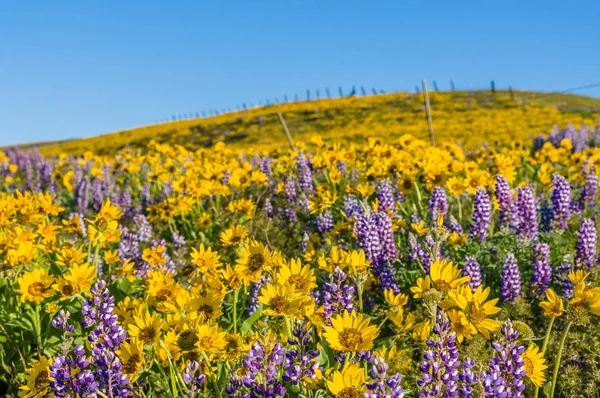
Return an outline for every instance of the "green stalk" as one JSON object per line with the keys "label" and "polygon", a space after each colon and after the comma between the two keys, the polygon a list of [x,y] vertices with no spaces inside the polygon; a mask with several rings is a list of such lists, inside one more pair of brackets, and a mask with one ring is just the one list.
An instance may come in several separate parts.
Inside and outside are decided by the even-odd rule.
{"label": "green stalk", "polygon": [[550,398],[554,398],[557,381],[557,379],[561,358],[565,343],[567,335],[572,324],[570,321],[567,325],[562,337],[560,345],[558,351],[553,372],[552,385],[551,391]]}
{"label": "green stalk", "polygon": [[234,290],[233,305],[233,327],[234,333],[237,333],[237,305],[239,290],[239,288]]}
{"label": "green stalk", "polygon": [[359,306],[360,313],[363,313],[363,297],[362,299],[363,294],[364,284],[359,282],[360,283],[356,283],[357,289],[358,294]]}
{"label": "green stalk", "polygon": [[457,201],[458,213],[459,218],[459,222],[462,224],[463,219],[462,210],[462,206],[460,198],[460,195],[457,195],[456,197]]}
{"label": "green stalk", "polygon": [[220,398],[222,397],[221,391],[220,390],[214,377],[214,375],[212,375],[212,367],[209,359],[206,353],[207,352],[202,351],[203,358],[204,358],[207,364],[209,372],[211,373],[210,377],[213,388],[216,396]]}
{"label": "green stalk", "polygon": [[92,265],[93,265],[96,272],[96,280],[97,282],[100,278],[100,276],[98,270],[98,257],[100,248],[100,244],[98,243],[96,246],[94,254],[94,260]]}
{"label": "green stalk", "polygon": [[[545,337],[542,348],[542,354],[545,355],[546,350],[549,339],[555,318],[554,317],[550,319],[550,320]],[[535,386],[534,398],[538,398],[539,394],[539,386]]]}
{"label": "green stalk", "polygon": [[42,345],[41,340],[41,326],[40,307],[40,303],[36,303],[35,308],[35,329],[37,345],[38,356],[42,357],[41,356],[41,349]]}

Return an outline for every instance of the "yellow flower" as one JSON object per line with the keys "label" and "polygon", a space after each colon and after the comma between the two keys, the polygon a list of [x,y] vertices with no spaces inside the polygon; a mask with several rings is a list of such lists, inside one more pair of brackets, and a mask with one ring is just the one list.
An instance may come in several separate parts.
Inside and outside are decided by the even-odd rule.
{"label": "yellow flower", "polygon": [[27,264],[37,257],[38,251],[37,247],[30,241],[19,241],[16,246],[16,248],[12,248],[8,250],[7,255],[7,259],[9,264],[14,267]]}
{"label": "yellow flower", "polygon": [[413,223],[411,223],[411,227],[417,234],[422,235],[429,231],[429,228],[426,227],[424,222],[422,219],[419,224]]}
{"label": "yellow flower", "polygon": [[116,205],[112,205],[110,199],[107,199],[102,205],[100,210],[96,216],[95,222],[105,223],[104,225],[110,221],[115,220],[119,220],[122,216],[122,212],[120,208]]}
{"label": "yellow flower", "polygon": [[351,276],[359,275],[367,273],[370,267],[370,263],[367,259],[365,253],[362,249],[354,250],[347,255],[347,262],[350,269],[349,275]]}
{"label": "yellow flower", "polygon": [[464,179],[459,177],[450,177],[446,183],[447,188],[450,195],[463,195],[466,189],[466,184]]}
{"label": "yellow flower", "polygon": [[204,244],[200,244],[199,249],[193,248],[191,253],[192,263],[196,265],[201,273],[207,273],[211,272],[216,269],[220,266],[218,253],[212,251],[211,247],[205,248]]}
{"label": "yellow flower", "polygon": [[235,246],[242,242],[248,234],[248,232],[243,225],[238,225],[221,232],[220,236],[220,240],[223,246]]}
{"label": "yellow flower", "polygon": [[29,368],[26,369],[25,374],[25,384],[20,387],[19,397],[24,398],[35,398],[47,396],[48,391],[50,387],[49,382],[49,368],[53,361],[42,356],[39,360],[32,360]]}
{"label": "yellow flower", "polygon": [[305,293],[299,292],[296,291],[294,286],[289,284],[280,284],[274,285],[268,282],[260,291],[259,301],[267,307],[263,312],[265,315],[272,316],[277,316],[294,317],[298,316],[302,309],[302,305],[306,297]]}
{"label": "yellow flower", "polygon": [[122,369],[124,373],[128,375],[131,379],[135,380],[135,377],[141,369],[144,361],[143,352],[143,343],[136,338],[133,338],[120,344],[120,349],[116,352],[123,365]]}
{"label": "yellow flower", "polygon": [[470,323],[466,316],[462,311],[450,310],[448,312],[448,316],[451,323],[451,328],[456,334],[458,341],[462,342],[464,338],[470,339],[472,336],[477,334],[477,330],[474,325]]}
{"label": "yellow flower", "polygon": [[217,353],[224,349],[227,343],[225,340],[225,332],[219,331],[219,326],[209,326],[205,324],[198,327],[197,332],[197,339],[195,345],[201,352],[212,353]]}
{"label": "yellow flower", "polygon": [[161,336],[161,333],[165,325],[164,321],[156,314],[151,314],[147,309],[145,310],[140,309],[133,317],[134,323],[129,325],[129,331],[128,335],[132,337],[136,337],[145,345],[151,345],[159,341]]}
{"label": "yellow flower", "polygon": [[96,273],[94,266],[87,264],[75,264],[70,268],[68,273],[64,276],[65,280],[69,281],[76,287],[78,292],[84,292],[89,291],[94,280]]}
{"label": "yellow flower", "polygon": [[470,288],[461,289],[460,293],[451,292],[450,296],[457,306],[465,315],[470,327],[474,326],[482,335],[488,339],[490,338],[490,332],[494,332],[500,328],[501,324],[497,321],[487,318],[487,316],[496,314],[502,310],[494,305],[498,302],[498,299],[493,299],[489,301],[485,301],[489,295],[490,291],[489,287],[484,290],[481,285],[473,293]]}
{"label": "yellow flower", "polygon": [[192,298],[189,305],[191,313],[198,317],[201,323],[213,323],[221,314],[221,301],[217,299],[211,294],[207,294],[204,296],[200,296]]}
{"label": "yellow flower", "polygon": [[547,369],[546,361],[542,353],[536,345],[532,343],[528,348],[522,355],[524,366],[526,372],[526,376],[530,379],[533,384],[539,387],[543,385],[546,379],[544,374],[544,370]]}
{"label": "yellow flower", "polygon": [[258,282],[265,268],[271,263],[272,255],[268,249],[264,245],[259,242],[253,241],[247,241],[241,249],[240,252],[240,256],[236,262],[237,263],[235,269],[244,285],[248,286],[252,283]]}
{"label": "yellow flower", "polygon": [[424,278],[418,278],[417,282],[417,286],[411,288],[415,298],[420,298],[426,292],[432,289],[445,294],[467,282],[470,276],[460,277],[461,272],[458,268],[458,266],[447,260],[436,260],[430,265],[430,273]]}
{"label": "yellow flower", "polygon": [[308,294],[311,290],[317,286],[314,271],[309,265],[302,266],[300,258],[296,260],[292,259],[289,265],[284,265],[275,276],[275,283],[280,284],[287,284],[292,285],[297,293],[301,293]]}
{"label": "yellow flower", "polygon": [[220,270],[220,274],[222,278],[232,290],[236,290],[240,288],[243,282],[235,270],[227,263],[225,270]]}
{"label": "yellow flower", "polygon": [[431,320],[427,319],[423,321],[414,325],[412,334],[412,338],[416,340],[419,340],[424,341],[428,339],[431,333],[432,329],[432,327]]}
{"label": "yellow flower", "polygon": [[342,352],[354,352],[366,350],[370,350],[373,346],[373,342],[377,336],[378,332],[377,327],[370,324],[370,318],[364,318],[362,314],[358,315],[354,311],[351,313],[345,312],[331,319],[332,326],[324,326],[324,337],[332,349]]}
{"label": "yellow flower", "polygon": [[56,283],[52,285],[52,288],[61,295],[60,300],[63,301],[68,299],[78,293],[78,289],[76,285],[62,277],[58,277]]}
{"label": "yellow flower", "polygon": [[542,309],[544,309],[544,316],[551,318],[555,318],[561,316],[564,312],[564,304],[562,298],[555,293],[551,288],[547,288],[546,295],[547,301],[543,301],[539,304]]}
{"label": "yellow flower", "polygon": [[21,295],[20,301],[23,302],[32,301],[40,303],[46,298],[54,296],[54,291],[50,288],[54,281],[53,277],[47,273],[45,269],[37,268],[30,272],[24,274],[18,279],[19,289],[18,291]]}
{"label": "yellow flower", "polygon": [[360,365],[360,363],[347,362],[341,372],[336,370],[333,373],[331,380],[327,380],[327,386],[330,392],[335,396],[343,398],[359,398],[363,397],[364,386],[366,381],[365,370]]}
{"label": "yellow flower", "polygon": [[157,346],[157,355],[162,362],[163,367],[170,367],[169,356],[173,361],[177,361],[180,358],[181,354],[178,347],[176,343],[177,339],[177,333],[173,330],[169,330],[163,337],[161,341]]}

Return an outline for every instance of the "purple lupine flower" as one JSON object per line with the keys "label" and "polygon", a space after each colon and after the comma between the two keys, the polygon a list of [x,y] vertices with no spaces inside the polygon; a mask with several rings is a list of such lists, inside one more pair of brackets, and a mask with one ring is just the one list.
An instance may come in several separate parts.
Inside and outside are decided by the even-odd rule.
{"label": "purple lupine flower", "polygon": [[346,176],[347,174],[347,165],[345,161],[341,160],[339,160],[336,164],[336,166],[338,170],[342,175],[342,176]]}
{"label": "purple lupine flower", "polygon": [[409,251],[408,256],[409,260],[416,261],[421,263],[426,273],[429,273],[430,267],[432,260],[430,253],[421,246],[416,237],[413,233],[409,233]]}
{"label": "purple lupine flower", "polygon": [[479,375],[475,372],[473,370],[475,363],[472,358],[466,358],[462,363],[463,370],[459,376],[460,384],[459,392],[459,396],[466,398],[476,398],[473,394],[473,387],[479,380]]}
{"label": "purple lupine flower", "polygon": [[250,302],[248,307],[247,314],[249,316],[253,314],[259,307],[259,303],[258,298],[260,293],[260,289],[268,282],[270,282],[270,277],[267,275],[260,278],[257,282],[252,285],[252,289]]}
{"label": "purple lupine flower", "polygon": [[516,204],[518,215],[518,222],[517,233],[522,240],[529,241],[537,239],[538,231],[538,226],[537,205],[534,190],[530,187],[520,187],[518,190],[517,204]]}
{"label": "purple lupine flower", "polygon": [[383,180],[376,183],[376,194],[378,199],[379,205],[379,211],[389,211],[393,212],[395,208],[396,203],[393,190],[392,184],[387,180]]}
{"label": "purple lupine flower", "polygon": [[590,270],[596,263],[596,257],[597,233],[594,220],[587,218],[581,219],[581,224],[577,234],[578,239],[576,248],[575,263],[576,267],[585,267]]}
{"label": "purple lupine flower", "polygon": [[361,247],[365,253],[366,257],[374,268],[379,267],[384,261],[383,248],[380,241],[379,233],[375,216],[371,213],[365,213],[360,215],[355,223],[354,227]]}
{"label": "purple lupine flower", "polygon": [[310,345],[312,338],[311,329],[306,327],[305,322],[301,321],[295,324],[292,332],[292,336],[288,338],[287,342],[289,346],[287,350],[283,364],[285,370],[281,379],[285,382],[289,382],[294,385],[298,385],[301,380],[308,379],[316,379],[316,369],[322,370],[317,360],[320,354],[320,350],[311,350]]}
{"label": "purple lupine flower", "polygon": [[261,341],[256,341],[246,355],[244,360],[242,360],[242,365],[245,371],[245,375],[241,379],[243,385],[239,386],[234,376],[227,391],[244,390],[248,392],[243,397],[265,397],[274,398],[278,396],[285,396],[287,391],[278,375],[284,361],[286,350],[282,347],[281,343],[263,345]]}
{"label": "purple lupine flower", "polygon": [[274,213],[274,211],[271,199],[270,197],[269,197],[264,200],[264,204],[263,209],[265,214],[268,218],[272,218]]}
{"label": "purple lupine flower", "polygon": [[437,397],[457,397],[459,386],[459,369],[462,363],[459,359],[460,353],[457,346],[456,339],[456,334],[452,330],[445,314],[441,313],[433,329],[435,337],[427,340],[426,343],[428,349],[423,353],[423,360],[419,368],[421,376],[417,383],[419,390],[418,398]]}
{"label": "purple lupine flower", "polygon": [[297,154],[296,162],[298,173],[298,184],[301,190],[310,195],[314,195],[314,185],[311,165],[308,159],[307,160],[301,152]]}
{"label": "purple lupine flower", "polygon": [[298,220],[296,213],[293,208],[289,207],[285,209],[285,215],[289,220],[290,222],[294,222]]}
{"label": "purple lupine flower", "polygon": [[141,208],[145,210],[146,209],[155,202],[153,198],[150,190],[150,186],[148,182],[144,182],[141,189],[140,194]]}
{"label": "purple lupine flower", "polygon": [[571,214],[571,200],[572,190],[570,185],[564,177],[558,174],[552,174],[552,183],[553,185],[551,197],[552,207],[552,224],[553,228],[559,231],[567,229]]}
{"label": "purple lupine flower", "polygon": [[533,273],[530,284],[531,289],[533,294],[541,298],[545,296],[546,291],[550,285],[552,277],[552,269],[550,265],[550,246],[545,243],[538,243],[533,248]]}
{"label": "purple lupine flower", "polygon": [[572,271],[573,266],[566,262],[562,263],[556,268],[555,281],[556,282],[561,285],[562,298],[568,299],[572,298],[574,294],[574,287],[572,281],[568,278],[568,274]]}
{"label": "purple lupine flower", "polygon": [[515,344],[519,334],[513,327],[510,321],[506,321],[501,328],[501,333],[504,337],[504,345],[493,341],[492,346],[496,353],[490,360],[488,369],[482,373],[482,378],[484,390],[487,397],[509,397],[520,398],[524,397],[523,391],[526,387],[523,378],[526,374],[522,355],[526,347]]}
{"label": "purple lupine flower", "polygon": [[489,196],[483,188],[478,187],[474,199],[473,222],[471,232],[471,237],[478,239],[481,243],[488,237],[491,221],[491,214],[492,208]]}
{"label": "purple lupine flower", "polygon": [[512,253],[508,253],[505,258],[502,269],[501,294],[501,301],[506,302],[512,302],[521,295],[521,277],[516,258]]}
{"label": "purple lupine flower", "polygon": [[150,241],[152,237],[153,233],[153,229],[151,224],[143,214],[139,214],[134,217],[133,222],[133,226],[131,230],[136,236],[137,240],[140,242],[145,243]]}
{"label": "purple lupine flower", "polygon": [[318,232],[325,233],[329,232],[333,229],[334,223],[333,216],[330,210],[326,210],[323,214],[317,216],[315,220],[315,226]]}
{"label": "purple lupine flower", "polygon": [[501,226],[505,229],[509,227],[512,223],[512,220],[516,218],[515,211],[515,205],[511,194],[509,182],[500,174],[496,176],[495,193],[496,199],[498,203],[500,208],[499,215],[499,219]]}
{"label": "purple lupine flower", "polygon": [[200,395],[200,386],[205,383],[206,376],[199,372],[199,364],[196,360],[188,362],[186,366],[182,376],[187,391],[185,397],[188,398],[193,398]]}
{"label": "purple lupine flower", "polygon": [[271,164],[273,160],[270,156],[266,156],[260,159],[259,168],[268,178],[272,177],[272,168]]}
{"label": "purple lupine flower", "polygon": [[308,212],[310,211],[310,207],[309,202],[307,195],[303,192],[299,197],[298,201],[298,205],[303,211]]}
{"label": "purple lupine flower", "polygon": [[446,193],[443,187],[438,186],[433,189],[431,196],[428,203],[428,207],[433,221],[437,220],[439,214],[447,214],[448,210],[448,201]]}
{"label": "purple lupine flower", "polygon": [[461,234],[465,231],[464,230],[462,226],[456,219],[454,216],[451,216],[446,218],[445,227],[451,232],[458,232],[456,233]]}
{"label": "purple lupine flower", "polygon": [[366,384],[366,386],[369,392],[365,393],[365,398],[402,398],[404,395],[404,391],[401,386],[402,375],[398,373],[390,376],[387,373],[389,369],[388,365],[382,357],[376,357],[369,373],[369,375],[373,381]]}
{"label": "purple lupine flower", "polygon": [[98,213],[103,203],[105,198],[105,194],[104,187],[102,180],[97,177],[92,181],[91,189],[93,210]]}
{"label": "purple lupine flower", "polygon": [[594,206],[597,192],[598,188],[598,177],[596,174],[594,165],[591,161],[585,160],[583,166],[582,173],[584,177],[585,181],[583,189],[580,200],[580,207],[582,211],[584,208]]}
{"label": "purple lupine flower", "polygon": [[344,214],[350,219],[357,217],[362,214],[363,210],[360,203],[354,195],[348,195],[344,197],[343,208]]}
{"label": "purple lupine flower", "polygon": [[303,253],[306,252],[308,244],[308,243],[310,240],[310,234],[306,231],[304,231],[301,243],[301,250]]}
{"label": "purple lupine flower", "polygon": [[391,262],[397,258],[399,251],[395,242],[392,221],[386,212],[379,212],[374,215],[376,227],[377,229],[382,250],[383,259],[387,262]]}
{"label": "purple lupine flower", "polygon": [[468,283],[471,289],[474,291],[481,285],[482,281],[481,269],[479,264],[475,258],[471,256],[466,256],[464,263],[463,272],[465,275],[470,277]]}
{"label": "purple lupine flower", "polygon": [[342,313],[345,311],[351,312],[355,309],[353,304],[354,298],[355,288],[353,284],[346,283],[347,275],[338,266],[331,272],[330,281],[323,285],[322,299],[322,303],[324,310],[323,315],[329,325],[331,316]]}
{"label": "purple lupine flower", "polygon": [[552,216],[552,209],[548,206],[547,201],[544,201],[544,203],[540,208],[540,229],[545,232],[549,232],[551,228]]}
{"label": "purple lupine flower", "polygon": [[286,196],[289,205],[290,204],[291,205],[295,204],[297,200],[296,183],[295,179],[290,176],[285,179],[284,184],[284,192]]}
{"label": "purple lupine flower", "polygon": [[229,186],[230,180],[232,173],[228,170],[224,170],[223,174],[221,178],[221,183],[226,186]]}

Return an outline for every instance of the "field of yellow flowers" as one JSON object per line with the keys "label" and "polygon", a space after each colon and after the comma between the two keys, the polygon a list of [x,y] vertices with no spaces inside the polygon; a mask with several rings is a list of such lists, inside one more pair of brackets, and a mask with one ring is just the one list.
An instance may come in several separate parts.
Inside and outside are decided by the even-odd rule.
{"label": "field of yellow flowers", "polygon": [[[598,183],[596,168],[600,161],[600,128],[588,117],[570,115],[589,126],[556,128],[525,142],[510,138],[499,144],[495,131],[513,131],[517,139],[530,124],[541,130],[551,121],[538,122],[520,107],[508,106],[494,127],[470,124],[489,145],[462,147],[448,141],[435,147],[403,131],[418,128],[391,117],[385,122],[395,133],[378,138],[358,127],[346,130],[352,142],[338,140],[343,130],[335,126],[325,134],[296,138],[297,149],[253,150],[219,142],[209,148],[194,149],[152,141],[143,148],[120,149],[109,156],[88,151],[78,156],[68,155],[88,147],[68,148],[58,156],[45,157],[38,152],[13,149],[0,152],[0,395],[11,397],[344,397],[592,397],[600,395],[600,276],[597,253]],[[437,130],[448,137],[461,129],[458,123]],[[555,111],[531,108],[542,119],[556,116]],[[467,120],[473,113],[463,108],[457,120]],[[109,153],[122,143],[102,147]],[[457,136],[466,138],[471,133],[465,128]],[[323,113],[334,111],[316,103]]]}
{"label": "field of yellow flowers", "polygon": [[[395,93],[372,96],[329,99],[287,103],[261,107],[205,118],[168,122],[97,137],[68,141],[42,147],[41,152],[46,155],[65,153],[81,155],[87,151],[111,156],[124,147],[145,148],[152,139],[160,144],[181,145],[190,151],[222,142],[233,148],[253,153],[257,150],[272,151],[287,143],[277,113],[282,114],[295,139],[306,141],[313,135],[319,135],[327,142],[350,143],[372,137],[388,137],[395,140],[407,133],[421,139],[427,139],[428,131],[422,94]],[[494,97],[487,91],[468,92],[431,92],[430,97],[437,142],[457,143],[472,148],[480,144],[511,140],[525,141],[542,132],[548,132],[556,124],[564,128],[569,122],[578,128],[584,123],[593,127],[600,116],[600,100],[574,95],[515,92],[513,101],[508,92],[498,91]]]}

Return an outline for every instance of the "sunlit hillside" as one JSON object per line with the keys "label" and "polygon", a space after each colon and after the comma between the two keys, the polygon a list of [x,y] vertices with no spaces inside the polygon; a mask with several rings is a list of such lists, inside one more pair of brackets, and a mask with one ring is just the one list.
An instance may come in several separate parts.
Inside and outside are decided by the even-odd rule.
{"label": "sunlit hillside", "polygon": [[[204,118],[175,121],[147,126],[95,137],[47,144],[40,147],[44,155],[62,152],[79,154],[89,150],[102,154],[111,154],[126,146],[144,146],[153,139],[161,143],[179,144],[189,149],[211,145],[221,141],[238,148],[268,148],[288,143],[277,113],[281,113],[294,139],[305,140],[313,134],[320,134],[325,140],[332,139],[350,141],[367,136],[395,137],[408,133],[420,138],[427,138],[428,134],[423,94],[394,93],[372,96],[331,99],[288,103],[261,107]],[[458,142],[466,146],[473,146],[483,142],[489,142],[528,139],[542,132],[547,132],[556,124],[563,127],[570,122],[578,128],[583,122],[593,126],[597,123],[600,110],[600,100],[577,95],[524,92],[515,92],[513,100],[507,91],[498,92],[494,97],[489,91],[472,92],[443,92],[430,94],[433,117],[433,125],[437,142]]]}

